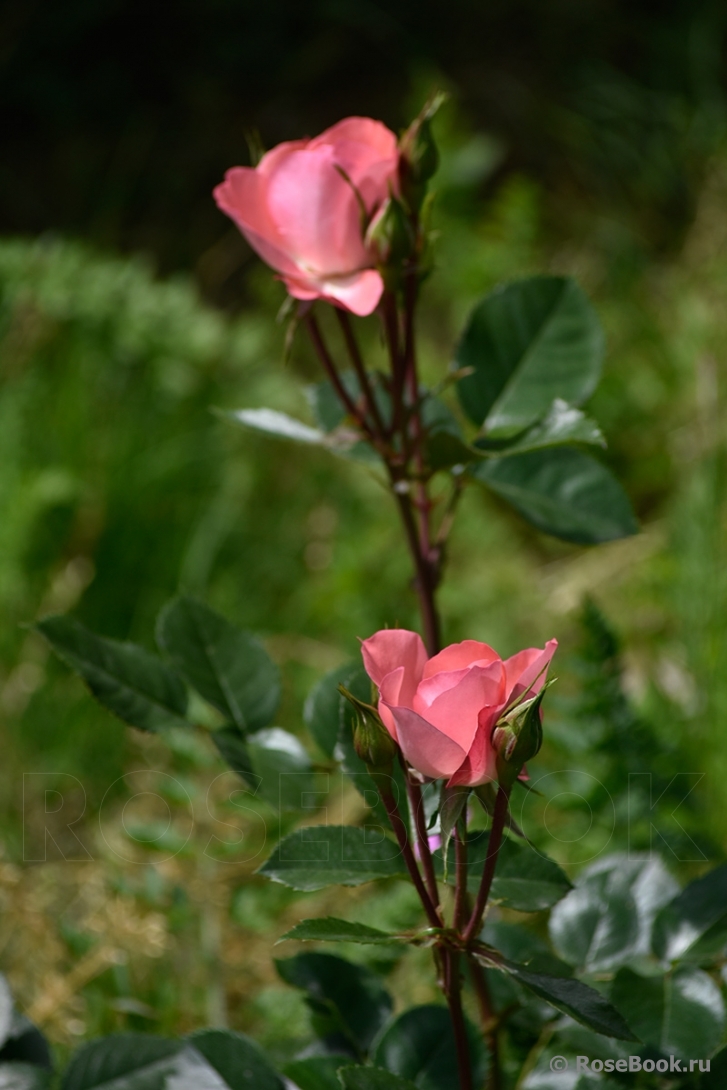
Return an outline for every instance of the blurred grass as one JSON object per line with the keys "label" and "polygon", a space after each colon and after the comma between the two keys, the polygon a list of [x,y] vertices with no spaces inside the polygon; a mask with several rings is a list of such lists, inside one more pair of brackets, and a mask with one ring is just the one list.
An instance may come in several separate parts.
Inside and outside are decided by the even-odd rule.
{"label": "blurred grass", "polygon": [[[235,430],[208,410],[265,404],[306,416],[302,385],[320,377],[301,337],[289,365],[281,364],[284,329],[274,321],[283,291],[261,266],[248,279],[252,304],[232,319],[202,304],[189,280],[157,281],[146,263],[100,254],[76,242],[45,237],[0,242],[0,713],[5,741],[1,788],[0,950],[19,997],[62,1048],[81,1036],[124,1027],[174,1032],[226,1018],[270,1043],[306,1037],[307,1021],[300,999],[276,981],[270,959],[272,941],[297,919],[320,912],[406,919],[413,909],[405,889],[335,890],[303,898],[249,877],[259,859],[236,863],[234,846],[205,855],[211,836],[231,837],[213,818],[242,829],[254,844],[263,820],[273,832],[276,818],[262,803],[231,801],[226,780],[206,794],[222,767],[204,741],[178,737],[169,746],[126,730],[99,708],[24,626],[43,612],[73,610],[99,632],[152,645],[154,614],[179,587],[199,595],[234,620],[261,633],[284,672],[281,725],[304,736],[300,710],[308,688],[323,672],[357,652],[357,639],[386,624],[417,625],[408,567],[387,495],[360,466]],[[530,774],[553,773],[557,789],[572,794],[553,828],[555,856],[574,866],[603,845],[602,828],[582,834],[584,808],[605,806],[603,787],[615,797],[619,820],[610,847],[625,841],[623,810],[629,770],[648,771],[650,745],[662,771],[703,773],[683,822],[710,855],[724,853],[727,826],[720,789],[727,771],[726,721],[727,581],[723,563],[727,489],[724,443],[724,302],[727,286],[727,157],[713,158],[697,201],[697,215],[679,253],[655,260],[624,225],[576,209],[555,225],[547,195],[530,179],[512,175],[485,206],[472,197],[497,160],[497,146],[462,129],[453,115],[443,121],[438,266],[424,295],[422,359],[425,380],[441,378],[457,328],[474,300],[501,280],[535,271],[572,272],[593,296],[609,335],[606,375],[592,405],[610,440],[610,455],[645,523],[640,537],[589,551],[546,540],[476,492],[467,493],[451,544],[449,577],[441,593],[446,639],[483,638],[506,654],[556,635],[561,642],[550,739]],[[65,863],[52,843],[45,866],[23,863],[23,777],[26,773],[76,776],[87,796],[81,831],[92,858]],[[604,665],[585,645],[579,610],[588,593],[623,639],[622,681],[628,704],[588,705],[587,680]],[[185,788],[166,793],[172,824],[157,805],[138,799],[125,819],[159,840],[145,848],[122,833],[122,812],[139,785],[123,775],[146,767]],[[390,967],[396,996],[427,1000],[429,988],[415,952]],[[372,355],[380,351],[374,320],[363,323],[363,339]],[[608,715],[627,717],[622,753]],[[362,811],[350,791],[340,801],[349,819]],[[569,781],[562,768],[580,769],[592,783]],[[31,805],[25,832],[43,833]],[[628,750],[636,735],[646,739],[646,751]]]}

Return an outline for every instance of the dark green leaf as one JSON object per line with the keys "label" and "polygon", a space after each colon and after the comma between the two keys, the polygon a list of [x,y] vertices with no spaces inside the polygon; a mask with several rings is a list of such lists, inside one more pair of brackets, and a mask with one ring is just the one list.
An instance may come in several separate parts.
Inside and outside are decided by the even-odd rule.
{"label": "dark green leaf", "polygon": [[620,484],[607,468],[594,458],[575,448],[558,447],[546,450],[485,461],[470,469],[471,475],[513,506],[525,519],[544,532],[565,540],[586,544],[593,544],[620,538],[636,533],[638,529],[629,501]]}
{"label": "dark green leaf", "polygon": [[479,460],[484,455],[465,441],[457,419],[446,404],[431,394],[426,394],[423,398],[421,405],[422,418],[425,430],[425,445],[426,461],[430,468],[435,471]]}
{"label": "dark green leaf", "polygon": [[[551,976],[573,976],[572,967],[554,955],[545,941],[529,927],[488,918],[482,933],[483,941],[493,947],[508,959],[525,965],[528,970]],[[497,974],[500,983],[503,974]],[[513,988],[512,984],[508,981],[508,987]]]}
{"label": "dark green leaf", "polygon": [[77,621],[67,616],[52,616],[39,621],[35,627],[48,641],[60,658],[81,676],[99,702],[125,722],[142,730],[155,731],[171,726],[186,725],[187,696],[182,680],[171,668],[139,646],[97,636]]}
{"label": "dark green leaf", "polygon": [[696,967],[684,966],[664,975],[642,977],[628,968],[622,968],[616,976],[611,989],[611,998],[643,1042],[656,1048],[665,1054],[684,1058],[709,1056],[719,1046],[725,1026],[725,1008],[721,992],[709,975]]}
{"label": "dark green leaf", "polygon": [[324,444],[326,439],[325,433],[279,411],[268,408],[255,408],[219,413],[224,417],[247,428],[264,433],[273,437],[296,441],[307,444],[320,445]]}
{"label": "dark green leaf", "polygon": [[346,1090],[416,1090],[417,1084],[393,1074],[381,1068],[365,1066],[349,1066],[339,1070],[339,1089],[341,1085]]}
{"label": "dark green leaf", "polygon": [[11,1032],[13,1024],[13,1020],[14,1006],[12,994],[6,978],[3,974],[0,974],[0,1046],[5,1042]]}
{"label": "dark green leaf", "polygon": [[51,1070],[53,1066],[51,1054],[48,1042],[40,1030],[26,1017],[14,1010],[10,1029],[0,1050],[0,1062],[14,1062],[43,1067]]}
{"label": "dark green leaf", "polygon": [[559,1011],[569,1015],[577,1021],[603,1035],[625,1040],[637,1040],[617,1009],[598,992],[579,981],[569,977],[553,976],[531,971],[526,967],[509,961],[503,961],[502,968],[514,977],[518,982]]}
{"label": "dark green leaf", "polygon": [[[550,907],[562,898],[572,888],[569,879],[557,864],[527,844],[520,845],[506,836],[502,843],[492,887],[492,897],[506,907],[526,911],[538,911]],[[468,888],[473,894],[478,890],[486,856],[489,833],[484,831],[471,834],[468,838]],[[450,881],[454,873],[454,845],[449,846],[449,867]],[[434,853],[435,864],[439,874],[443,872],[441,849]]]}
{"label": "dark green leaf", "polygon": [[211,736],[220,754],[232,769],[256,792],[260,784],[260,777],[253,771],[252,764],[246,741],[235,726],[211,732]]}
{"label": "dark green leaf", "polygon": [[350,1065],[351,1059],[350,1055],[333,1055],[315,1056],[291,1062],[284,1067],[284,1074],[295,1083],[299,1090],[341,1090],[341,1085],[337,1072],[341,1067]]}
{"label": "dark green leaf", "polygon": [[385,932],[360,923],[347,921],[332,917],[324,917],[305,920],[297,924],[280,939],[287,939],[301,941],[348,942],[367,944],[396,944],[402,941],[402,936]]}
{"label": "dark green leaf", "polygon": [[523,432],[509,440],[494,440],[480,439],[475,442],[474,446],[483,452],[499,452],[509,455],[568,444],[584,444],[605,447],[606,443],[598,425],[581,410],[557,398],[545,416]]}
{"label": "dark green leaf", "polygon": [[201,602],[182,596],[169,603],[160,614],[157,627],[158,642],[190,684],[211,704],[243,730],[255,731],[267,725],[275,715],[280,697],[279,671],[259,642],[249,633],[239,628]]}
{"label": "dark green leaf", "polygon": [[180,1055],[184,1048],[183,1042],[139,1034],[116,1034],[90,1042],[79,1049],[73,1056],[61,1079],[61,1090],[98,1090],[113,1083],[115,1090],[164,1090],[167,1077],[178,1072]]}
{"label": "dark green leaf", "polygon": [[620,853],[599,860],[579,875],[575,889],[555,906],[550,918],[550,933],[555,949],[566,961],[592,972],[616,968],[650,952],[652,925],[657,912],[671,899],[678,888],[676,881],[669,875],[659,857],[635,857]]}
{"label": "dark green leaf", "polygon": [[463,465],[478,461],[484,457],[484,453],[466,443],[462,437],[453,434],[447,430],[438,430],[428,433],[426,443],[426,462],[433,471],[448,469],[454,466]]}
{"label": "dark green leaf", "polygon": [[9,1061],[0,1063],[0,1090],[46,1090],[50,1085],[52,1074],[50,1070],[44,1067],[40,1067],[26,1062]]}
{"label": "dark green leaf", "polygon": [[[357,754],[353,744],[353,732],[356,717],[353,707],[349,701],[340,695],[339,715],[339,731],[334,756],[384,828],[389,828],[386,811],[380,798],[380,787],[390,788],[396,800],[403,820],[408,821],[408,803],[405,783],[400,765],[395,763],[392,776],[386,777],[379,773],[370,773],[365,764]],[[365,702],[371,702],[371,682],[362,665],[358,662],[342,683],[353,696]]]}
{"label": "dark green leaf", "polygon": [[[444,871],[448,872],[449,856],[449,845],[456,825],[465,810],[471,791],[470,787],[457,786],[452,788],[442,785],[441,792],[439,815],[442,841],[441,850]],[[449,875],[445,873],[445,881]]]}
{"label": "dark green leaf", "polygon": [[398,845],[383,834],[383,829],[374,826],[366,829],[347,826],[328,826],[320,825],[297,830],[279,843],[268,860],[261,866],[258,873],[298,890],[311,891],[337,884],[354,886],[379,878],[404,876],[406,872]]}
{"label": "dark green leaf", "polygon": [[691,883],[668,904],[664,907],[657,917],[654,926],[653,951],[662,960],[671,961],[683,958],[693,958],[697,960],[721,950],[727,941],[727,864],[723,864]]}
{"label": "dark green leaf", "polygon": [[[201,1030],[186,1039],[231,1090],[284,1090],[283,1083],[258,1045],[243,1034],[221,1029]],[[175,1078],[172,1090],[198,1090],[201,1081],[188,1082]]]}
{"label": "dark green leaf", "polygon": [[727,1047],[722,1047],[711,1060],[709,1072],[703,1073],[700,1077],[697,1085],[700,1090],[722,1090],[727,1084]]}
{"label": "dark green leaf", "polygon": [[[340,683],[351,691],[351,684],[355,684],[361,669],[360,663],[348,662],[325,675],[313,688],[306,699],[304,710],[304,720],[315,741],[328,758],[333,757],[341,726],[343,711],[343,698],[338,689]],[[370,683],[366,695],[363,699],[370,697]]]}
{"label": "dark green leaf", "polygon": [[[346,419],[347,412],[330,382],[326,381],[307,388],[308,398],[315,420],[324,433],[330,434],[340,427]],[[389,395],[377,373],[370,372],[368,376],[380,414],[385,423],[391,419],[391,403]],[[341,382],[352,399],[356,402],[361,398],[361,385],[358,377],[354,371],[340,372]]]}
{"label": "dark green leaf", "polygon": [[313,1015],[314,1028],[320,1037],[333,1039],[339,1034],[351,1044],[359,1055],[365,1055],[373,1040],[389,1017],[393,1004],[391,997],[376,974],[364,966],[356,965],[338,956],[322,953],[303,953],[289,959],[275,960],[276,968],[285,982],[304,991]]}
{"label": "dark green leaf", "polygon": [[[408,1009],[389,1026],[378,1041],[372,1058],[374,1063],[412,1082],[422,1090],[460,1090],[456,1049],[449,1013],[445,1007],[434,1005],[425,1005]],[[467,1024],[475,1085],[480,1085],[483,1080],[485,1060],[480,1042],[480,1035]]]}
{"label": "dark green leaf", "polygon": [[542,417],[557,397],[578,406],[593,392],[600,376],[604,339],[598,318],[589,301],[574,281],[564,277],[536,276],[500,287],[485,298],[473,311],[456,353],[456,368],[472,368],[472,373],[462,378],[458,385],[461,404],[471,420],[491,433],[518,431]]}
{"label": "dark green leaf", "polygon": [[328,788],[328,775],[313,773],[310,758],[302,744],[295,736],[278,727],[262,730],[248,736],[247,743],[254,771],[260,778],[260,795],[273,806],[282,810],[314,809],[323,804]]}

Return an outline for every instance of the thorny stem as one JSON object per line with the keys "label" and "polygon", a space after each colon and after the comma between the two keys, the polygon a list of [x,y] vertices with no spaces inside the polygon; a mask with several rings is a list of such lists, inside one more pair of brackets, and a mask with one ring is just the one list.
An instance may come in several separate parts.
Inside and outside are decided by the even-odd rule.
{"label": "thorny stem", "polygon": [[416,832],[419,851],[428,892],[433,903],[438,911],[440,906],[438,889],[426,826],[426,818],[423,799],[419,784],[415,782],[409,773],[400,750],[399,756],[405,778],[407,794]]}
{"label": "thorny stem", "polygon": [[412,557],[416,573],[415,584],[420,606],[424,631],[424,639],[429,655],[432,656],[440,650],[440,628],[434,593],[434,587],[431,582],[429,567],[421,551],[419,537],[410,498],[407,492],[400,491],[400,486],[408,483],[404,481],[398,481],[393,477],[393,491],[401,516],[407,541]]}
{"label": "thorny stem", "polygon": [[444,989],[451,1017],[455,1041],[460,1086],[460,1090],[473,1090],[472,1074],[468,1042],[461,1000],[460,955],[456,950],[442,950],[442,955],[444,971]]}
{"label": "thorny stem", "polygon": [[339,308],[335,308],[336,315],[342,330],[347,349],[360,383],[361,388],[374,424],[374,428],[382,438],[385,433],[385,428],[374,393],[360,351],[348,314]]}
{"label": "thorny stem", "polygon": [[498,790],[495,802],[486,858],[481,883],[470,919],[463,935],[465,945],[470,945],[480,929],[482,919],[489,895],[508,813],[509,790],[498,784]]}
{"label": "thorny stem", "polygon": [[487,1090],[501,1090],[501,1073],[500,1075],[498,1020],[492,1001],[484,969],[474,958],[470,956],[469,963],[473,985],[478,1005],[484,1035],[487,1041],[490,1060],[488,1069],[487,1082]]}
{"label": "thorny stem", "polygon": [[462,832],[459,821],[454,830],[455,852],[455,891],[454,924],[456,931],[461,932],[467,920],[467,853],[466,832]]}
{"label": "thorny stem", "polygon": [[[435,598],[443,545],[449,532],[461,487],[457,485],[434,541],[430,522],[432,503],[428,493],[414,333],[417,286],[416,270],[407,272],[404,289],[403,345],[394,293],[385,292],[382,304],[384,331],[391,362],[392,422],[387,426],[383,421],[347,314],[337,311],[346,346],[361,387],[363,407],[351,397],[341,380],[314,316],[310,313],[305,319],[314,347],[341,402],[367,438],[384,457],[415,571],[415,580],[427,650],[431,657],[441,650],[439,620]],[[391,792],[382,793],[382,800],[410,876],[431,926],[440,930],[442,926],[436,877],[427,835],[424,807],[420,788],[403,766],[424,878],[412,850],[410,836]],[[467,948],[479,931],[491,888],[507,815],[509,792],[499,786],[480,890],[468,922],[466,831],[455,830],[456,878],[454,924]],[[460,952],[439,940],[434,947],[435,959],[443,972],[441,982],[449,1008],[457,1052],[460,1090],[473,1090],[472,1072],[461,998]],[[468,951],[467,956],[490,1054],[489,1090],[500,1090],[497,1023],[483,970]]]}
{"label": "thorny stem", "polygon": [[308,313],[304,319],[310,335],[312,343],[321,362],[337,395],[349,414],[353,417],[369,439],[378,447],[378,438],[370,426],[364,415],[349,394],[341,380],[333,360],[324,341],[318,322],[312,313]]}
{"label": "thorny stem", "polygon": [[402,442],[402,457],[406,459],[406,443],[403,395],[405,373],[403,360],[400,349],[400,340],[397,308],[395,296],[389,291],[385,291],[381,303],[384,332],[391,364],[392,384],[391,388],[392,408],[392,419],[391,426],[392,434],[400,434]]}
{"label": "thorny stem", "polygon": [[390,790],[381,790],[381,796],[391,825],[402,853],[406,866],[431,926],[440,929],[442,922],[424,884],[413,854],[408,833],[404,822],[400,814],[395,800]]}

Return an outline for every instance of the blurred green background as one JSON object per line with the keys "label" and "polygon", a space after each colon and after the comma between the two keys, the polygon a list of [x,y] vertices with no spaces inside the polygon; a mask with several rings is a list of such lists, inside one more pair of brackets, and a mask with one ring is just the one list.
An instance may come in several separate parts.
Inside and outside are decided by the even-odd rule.
{"label": "blurred green background", "polygon": [[[502,280],[541,271],[574,274],[596,303],[609,339],[605,378],[591,405],[609,440],[609,459],[628,489],[644,527],[639,537],[588,551],[547,540],[478,493],[467,494],[452,542],[449,576],[441,594],[446,640],[481,637],[506,654],[556,635],[562,647],[546,725],[547,745],[531,771],[560,805],[530,815],[531,833],[573,869],[601,850],[627,846],[628,773],[650,772],[655,811],[638,811],[631,826],[637,848],[660,847],[678,872],[724,857],[727,835],[721,785],[727,772],[727,578],[723,565],[727,490],[724,403],[727,190],[725,6],[716,2],[622,3],[606,0],[473,4],[340,2],[154,3],[8,0],[3,6],[0,80],[7,122],[0,173],[0,712],[5,741],[0,776],[0,952],[19,998],[59,1045],[121,1026],[174,1032],[223,1019],[271,1041],[307,1034],[301,1003],[277,982],[269,963],[272,941],[305,911],[365,912],[402,925],[413,913],[406,891],[338,891],[306,900],[248,877],[257,861],[230,863],[204,855],[211,829],[206,790],[223,767],[202,740],[177,737],[170,746],[127,730],[98,708],[25,625],[43,613],[72,610],[98,632],[153,645],[154,615],[182,587],[261,635],[284,673],[280,724],[309,743],[300,713],[306,692],[324,672],[357,653],[357,639],[386,624],[417,625],[408,565],[388,497],[360,466],[236,431],[209,410],[266,404],[307,417],[304,387],[320,376],[302,337],[283,364],[282,289],[214,206],[209,193],[229,165],[248,162],[247,138],[257,130],[266,145],[317,131],[349,113],[371,114],[399,129],[436,86],[452,95],[436,123],[443,158],[437,181],[438,265],[425,290],[420,324],[425,378],[443,377],[458,330],[474,300]],[[120,777],[142,767],[168,772],[187,794],[168,792],[173,824],[157,848],[105,842],[96,819],[118,828],[131,789]],[[49,842],[45,866],[27,860],[40,786],[64,788],[77,776],[78,830],[88,851]],[[424,1001],[432,997],[416,953],[395,969],[397,994]],[[371,354],[379,350],[374,319],[360,323]],[[181,850],[188,799],[196,815],[193,835]],[[275,830],[275,814],[256,803],[257,818]],[[359,803],[344,795],[342,806],[355,817]]]}

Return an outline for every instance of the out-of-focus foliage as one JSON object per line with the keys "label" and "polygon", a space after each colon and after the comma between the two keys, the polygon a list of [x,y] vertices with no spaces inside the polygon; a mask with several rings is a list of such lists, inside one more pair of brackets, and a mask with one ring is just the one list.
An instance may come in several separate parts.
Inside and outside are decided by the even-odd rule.
{"label": "out-of-focus foliage", "polygon": [[109,246],[153,250],[167,270],[195,266],[209,293],[237,304],[250,252],[212,207],[207,195],[229,165],[249,161],[246,138],[256,127],[267,146],[319,131],[347,114],[377,115],[393,127],[406,126],[433,84],[444,83],[456,92],[476,128],[493,134],[497,143],[479,137],[456,162],[458,179],[483,183],[483,165],[542,178],[564,214],[577,199],[585,216],[616,214],[621,222],[603,222],[604,239],[634,230],[659,248],[677,243],[693,211],[705,161],[724,132],[725,77],[723,63],[727,14],[719,0],[586,0],[453,2],[444,13],[438,0],[308,0],[268,0],[267,4],[190,0],[178,5],[127,0],[123,4],[6,0],[0,65],[0,91],[8,113],[0,185],[0,230],[41,231],[49,226],[81,233]]}
{"label": "out-of-focus foliage", "polygon": [[[224,768],[212,748],[178,735],[170,748],[127,731],[99,708],[23,625],[48,612],[72,610],[95,631],[152,646],[154,614],[180,588],[202,597],[236,622],[259,633],[282,670],[283,698],[278,724],[306,739],[301,707],[308,688],[322,673],[356,655],[356,639],[387,623],[417,624],[408,566],[383,492],[362,466],[237,431],[208,411],[268,404],[311,421],[293,388],[321,378],[301,339],[283,366],[283,330],[273,320],[283,294],[263,268],[248,280],[251,305],[231,320],[204,306],[185,280],[157,281],[144,263],[102,256],[83,246],[47,237],[35,242],[5,241],[0,248],[0,544],[0,717],[6,742],[3,765],[2,943],[15,990],[57,1041],[127,1027],[173,1033],[225,1017],[265,1042],[308,1039],[303,1005],[274,979],[269,941],[306,915],[348,915],[395,931],[417,920],[405,890],[329,892],[301,897],[249,877],[261,858],[233,863],[220,846],[204,855],[231,801],[223,780],[209,810],[207,788]],[[475,299],[502,279],[542,271],[575,274],[584,285],[607,328],[605,380],[592,406],[610,442],[609,454],[645,522],[642,535],[592,552],[546,540],[473,489],[466,495],[450,549],[450,575],[441,592],[447,642],[468,636],[488,640],[504,654],[558,635],[561,703],[548,709],[545,746],[529,773],[571,793],[559,825],[536,826],[535,836],[561,863],[577,867],[605,848],[603,815],[612,796],[618,819],[609,848],[627,849],[628,773],[653,773],[652,798],[678,772],[699,781],[676,816],[701,852],[714,857],[726,840],[721,788],[727,768],[722,726],[727,709],[724,547],[726,508],[723,438],[723,315],[727,276],[727,173],[719,156],[712,162],[684,248],[674,257],[653,262],[599,217],[564,219],[555,243],[547,195],[525,176],[511,176],[488,202],[476,202],[462,165],[483,146],[452,112],[443,121],[438,266],[425,288],[423,366],[427,383],[441,379],[461,323]],[[22,866],[23,773],[76,775],[86,792],[87,819],[101,810],[102,821],[78,825],[92,857],[65,864],[51,842],[47,867]],[[350,955],[388,966],[392,993],[423,1005],[433,1000],[415,951],[402,962],[390,948],[363,948]],[[128,798],[163,781],[118,778],[149,767],[162,774],[173,822],[141,800],[120,820]],[[44,822],[34,809],[51,780],[26,781],[28,843],[36,861]],[[251,836],[263,821],[283,833],[266,801],[246,799]],[[700,868],[700,855],[664,849],[667,864],[684,876]],[[329,823],[356,819],[361,801],[345,794]],[[654,812],[656,828],[674,808],[676,783]],[[586,633],[577,621],[588,593],[606,618],[590,612]],[[639,850],[648,846],[649,807],[636,826]],[[375,353],[378,335],[374,322],[363,325],[368,347]],[[586,803],[599,818],[588,831]],[[610,629],[622,638],[618,658]]]}

